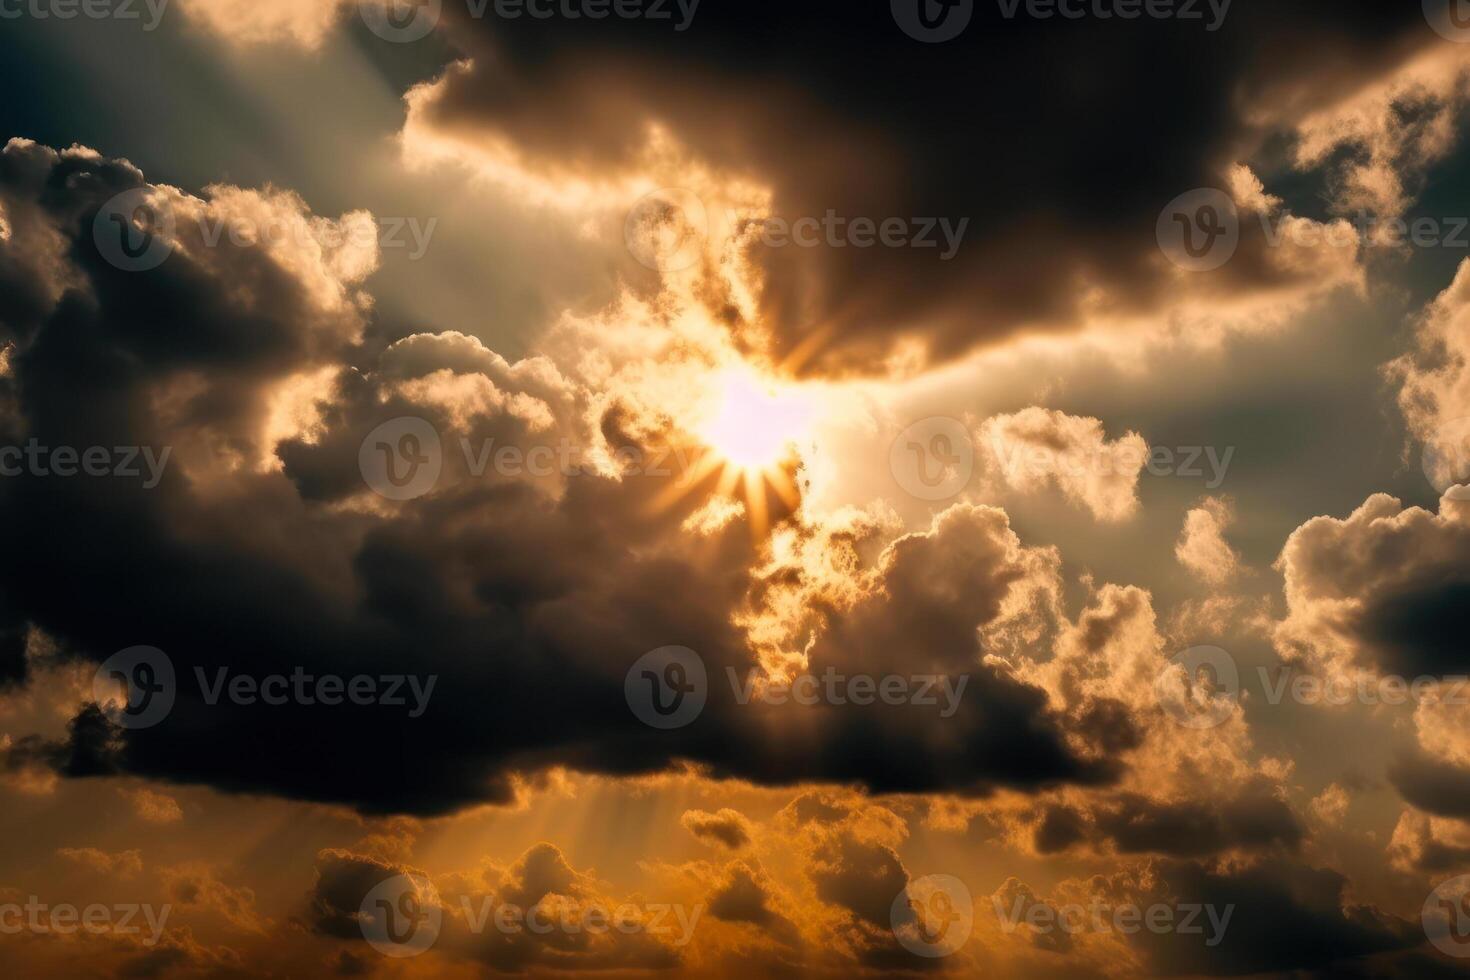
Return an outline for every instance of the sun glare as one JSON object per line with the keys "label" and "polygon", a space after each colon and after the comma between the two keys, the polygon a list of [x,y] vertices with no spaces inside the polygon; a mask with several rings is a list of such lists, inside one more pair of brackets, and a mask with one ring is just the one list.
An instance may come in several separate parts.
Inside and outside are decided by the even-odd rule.
{"label": "sun glare", "polygon": [[715,409],[709,418],[695,429],[695,434],[730,464],[743,470],[751,469],[766,470],[779,464],[808,425],[811,415],[811,406],[807,400],[793,392],[779,390],[775,385],[764,383],[750,371],[730,368],[717,376]]}
{"label": "sun glare", "polygon": [[800,503],[800,493],[786,465],[790,454],[809,432],[814,413],[810,396],[762,377],[747,367],[727,368],[711,377],[705,391],[700,415],[689,430],[708,450],[684,478],[672,485],[654,503],[655,509],[671,505],[716,472],[715,496],[742,497],[752,534],[762,538],[770,528],[770,493],[794,510]]}

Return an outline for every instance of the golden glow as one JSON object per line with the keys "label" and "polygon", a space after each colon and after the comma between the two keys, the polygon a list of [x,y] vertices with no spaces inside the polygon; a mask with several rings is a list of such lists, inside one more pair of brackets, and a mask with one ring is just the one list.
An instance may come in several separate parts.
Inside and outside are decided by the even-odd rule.
{"label": "golden glow", "polygon": [[806,431],[813,413],[809,400],[793,390],[782,390],[773,383],[760,379],[749,369],[733,368],[721,372],[714,380],[714,389],[717,393],[716,406],[711,415],[694,429],[695,434],[729,464],[742,471],[762,471],[776,467]]}
{"label": "golden glow", "polygon": [[815,412],[810,395],[761,376],[745,365],[723,369],[710,377],[690,432],[705,446],[705,450],[683,478],[670,486],[654,503],[655,509],[672,505],[716,472],[715,496],[741,497],[752,533],[762,538],[770,528],[770,492],[792,511],[800,505],[800,492],[790,473],[798,445],[808,435]]}

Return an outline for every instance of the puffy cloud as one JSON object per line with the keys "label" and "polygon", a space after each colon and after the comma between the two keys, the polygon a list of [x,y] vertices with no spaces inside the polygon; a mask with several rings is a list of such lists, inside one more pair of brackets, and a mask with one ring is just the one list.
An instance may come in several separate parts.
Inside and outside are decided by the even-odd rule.
{"label": "puffy cloud", "polygon": [[1000,482],[1013,491],[1032,494],[1052,484],[1073,502],[1089,509],[1099,520],[1118,521],[1133,515],[1138,507],[1137,480],[1148,458],[1148,445],[1139,434],[1131,432],[1109,443],[1100,420],[1066,415],[1058,411],[1032,407],[1014,414],[991,417],[980,426],[978,440]]}
{"label": "puffy cloud", "polygon": [[1276,628],[1276,643],[1287,659],[1304,659],[1334,673],[1368,672],[1413,678],[1464,673],[1469,666],[1461,639],[1470,591],[1470,521],[1464,508],[1446,497],[1437,514],[1418,508],[1404,508],[1396,498],[1376,493],[1345,519],[1317,516],[1291,533],[1276,565],[1284,575],[1288,616]]}
{"label": "puffy cloud", "polygon": [[1207,584],[1218,586],[1233,578],[1239,570],[1239,555],[1224,538],[1224,532],[1234,520],[1234,509],[1229,501],[1219,498],[1206,498],[1200,505],[1189,510],[1174,554],[1178,561]]}
{"label": "puffy cloud", "polygon": [[183,814],[178,802],[168,795],[143,787],[132,790],[124,790],[123,794],[128,799],[137,815],[146,822],[154,824],[167,824],[182,820]]}
{"label": "puffy cloud", "polygon": [[82,848],[62,848],[57,851],[57,856],[65,860],[88,868],[102,874],[127,878],[142,873],[143,865],[141,851],[134,849],[114,854],[90,847]]}
{"label": "puffy cloud", "polygon": [[1461,263],[1451,284],[1428,305],[1416,326],[1413,349],[1387,365],[1387,374],[1401,384],[1398,401],[1412,435],[1423,445],[1423,467],[1425,474],[1441,492],[1462,484],[1470,484],[1470,261]]}
{"label": "puffy cloud", "polygon": [[733,850],[739,850],[751,841],[751,826],[749,821],[737,811],[725,807],[715,813],[699,810],[688,810],[681,817],[681,825],[696,837],[722,845]]}

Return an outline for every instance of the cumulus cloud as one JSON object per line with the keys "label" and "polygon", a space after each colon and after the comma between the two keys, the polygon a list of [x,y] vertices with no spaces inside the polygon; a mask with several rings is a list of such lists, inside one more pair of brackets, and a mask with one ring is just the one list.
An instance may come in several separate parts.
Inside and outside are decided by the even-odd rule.
{"label": "cumulus cloud", "polygon": [[1225,539],[1224,532],[1234,520],[1234,508],[1230,502],[1221,498],[1206,498],[1200,505],[1189,510],[1175,550],[1175,556],[1181,564],[1207,584],[1217,586],[1229,581],[1239,572],[1240,557]]}
{"label": "cumulus cloud", "polygon": [[1423,675],[1439,677],[1465,673],[1469,667],[1460,638],[1470,592],[1470,514],[1455,501],[1445,497],[1437,514],[1416,507],[1405,508],[1396,498],[1376,493],[1346,518],[1314,517],[1290,535],[1276,565],[1284,575],[1287,616],[1275,629],[1276,644],[1287,659],[1304,659],[1331,673],[1395,674],[1412,680]]}
{"label": "cumulus cloud", "polygon": [[722,845],[736,851],[751,842],[751,824],[740,812],[724,807],[716,813],[699,810],[688,810],[681,816],[681,823],[690,833],[699,838]]}
{"label": "cumulus cloud", "polygon": [[1103,521],[1120,521],[1134,514],[1138,507],[1137,480],[1148,458],[1148,446],[1144,438],[1133,431],[1114,441],[1107,441],[1101,420],[1067,415],[1058,411],[1032,407],[1014,414],[991,417],[980,426],[978,441],[1000,481],[1011,490],[1022,493],[1035,493],[1050,485]]}

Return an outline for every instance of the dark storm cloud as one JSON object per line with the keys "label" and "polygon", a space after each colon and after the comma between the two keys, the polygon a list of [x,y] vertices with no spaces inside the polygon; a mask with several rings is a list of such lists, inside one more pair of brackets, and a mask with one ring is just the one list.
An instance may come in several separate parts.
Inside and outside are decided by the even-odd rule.
{"label": "dark storm cloud", "polygon": [[1420,810],[1440,816],[1470,820],[1470,770],[1453,762],[1416,749],[1401,756],[1393,762],[1388,771],[1389,780],[1402,797]]}
{"label": "dark storm cloud", "polygon": [[[1165,203],[1189,189],[1223,185],[1225,167],[1258,149],[1265,135],[1246,118],[1294,116],[1348,93],[1416,48],[1436,40],[1415,4],[1323,7],[1305,2],[1236,1],[1220,31],[1182,20],[1003,19],[994,4],[977,3],[970,29],[944,45],[919,44],[896,27],[887,3],[705,1],[689,31],[676,34],[641,20],[467,19],[457,4],[446,5],[452,40],[474,58],[473,70],[451,72],[425,118],[435,130],[471,143],[489,136],[507,137],[531,168],[617,168],[635,163],[649,122],[658,121],[712,164],[765,181],[775,190],[772,213],[789,221],[806,216],[969,218],[968,233],[952,261],[938,261],[939,248],[754,248],[767,276],[766,308],[783,354],[813,335],[822,338],[829,364],[852,366],[903,336],[922,337],[940,358],[1024,330],[1075,325],[1086,285],[1106,289],[1108,313],[1126,315],[1155,310],[1174,288],[1163,270],[1153,228]],[[1280,284],[1283,273],[1270,267],[1258,228],[1250,221],[1234,262],[1188,285],[1218,300]]]}
{"label": "dark storm cloud", "polygon": [[1198,864],[1165,862],[1154,866],[1159,885],[1171,903],[1213,906],[1218,910],[1234,907],[1220,944],[1207,948],[1198,936],[1175,931],[1161,933],[1143,930],[1130,938],[1145,954],[1154,974],[1167,975],[1237,976],[1273,972],[1301,971],[1307,975],[1337,975],[1332,971],[1359,958],[1409,949],[1423,943],[1423,933],[1414,925],[1367,906],[1348,905],[1344,896],[1347,880],[1335,871],[1279,862],[1232,871],[1217,871]]}
{"label": "dark storm cloud", "polygon": [[[422,338],[382,353],[375,398],[363,373],[339,366],[356,354],[362,311],[310,249],[302,256],[187,240],[156,270],[126,273],[102,260],[90,232],[99,205],[119,190],[142,186],[137,170],[83,153],[60,157],[41,147],[14,145],[25,174],[4,192],[47,214],[63,246],[65,290],[41,321],[4,324],[17,345],[1,384],[17,408],[4,421],[7,438],[70,446],[176,444],[180,459],[151,490],[136,482],[18,476],[1,482],[0,588],[18,621],[37,626],[68,657],[94,662],[139,643],[162,649],[174,663],[178,696],[167,718],[152,728],[118,732],[93,708],[79,716],[69,741],[18,743],[14,764],[46,763],[74,776],[116,772],[391,811],[434,813],[512,797],[512,775],[558,765],[619,775],[657,771],[685,758],[722,775],[776,784],[842,780],[884,791],[986,793],[994,788],[1107,783],[1122,770],[1118,755],[1078,757],[1043,692],[980,663],[976,629],[997,616],[1007,592],[1033,572],[1000,510],[958,506],[928,532],[902,539],[885,558],[882,589],[826,613],[831,629],[813,653],[814,669],[875,676],[928,674],[931,703],[740,704],[730,673],[745,681],[755,661],[731,615],[745,604],[755,550],[743,520],[705,538],[680,529],[708,485],[662,511],[648,505],[675,477],[569,476],[559,497],[513,477],[473,478],[463,460],[448,466],[436,492],[401,506],[379,502],[363,486],[356,448],[385,419],[411,411],[436,425],[453,460],[458,437],[525,445],[541,406],[566,409],[551,371],[515,371],[462,335]],[[236,674],[437,677],[432,697],[415,718],[393,705],[207,702],[202,689],[223,670]],[[624,698],[625,673],[644,652],[675,643],[697,650],[709,675],[709,702],[695,724],[661,732],[639,722]],[[273,445],[263,435],[279,385],[326,367],[336,383],[314,391],[323,408],[316,438]],[[461,381],[506,401],[458,420],[453,394]],[[613,408],[603,415],[603,432],[629,428]],[[1099,740],[1120,751],[1130,739]],[[178,210],[204,206],[179,196]]]}
{"label": "dark storm cloud", "polygon": [[1270,793],[1266,787],[1254,787],[1221,804],[1192,803],[1162,803],[1134,795],[1125,796],[1113,805],[1104,807],[1094,816],[1099,831],[1113,842],[1121,853],[1151,852],[1179,856],[1205,855],[1232,848],[1257,849],[1279,846],[1293,851],[1304,837],[1303,829],[1290,807]]}
{"label": "dark storm cloud", "polygon": [[1345,519],[1317,517],[1301,526],[1288,539],[1278,563],[1286,575],[1289,615],[1278,631],[1278,643],[1288,652],[1331,658],[1346,650],[1358,666],[1411,681],[1421,677],[1458,678],[1470,673],[1470,660],[1463,639],[1470,617],[1470,523],[1464,505],[1447,496],[1441,502],[1438,514],[1419,508],[1404,508],[1396,498],[1376,493]]}

